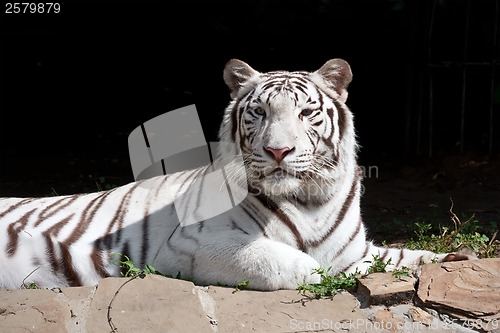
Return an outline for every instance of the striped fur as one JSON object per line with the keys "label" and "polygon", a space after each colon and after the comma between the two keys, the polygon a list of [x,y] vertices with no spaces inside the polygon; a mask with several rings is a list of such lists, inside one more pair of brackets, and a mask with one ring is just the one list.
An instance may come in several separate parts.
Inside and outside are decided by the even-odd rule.
{"label": "striped fur", "polygon": [[[429,252],[380,248],[367,241],[360,211],[360,190],[362,177],[357,164],[357,149],[352,114],[345,104],[351,73],[348,63],[339,59],[329,61],[316,72],[292,72],[280,71],[259,73],[240,60],[232,60],[225,66],[224,79],[231,91],[232,100],[226,110],[221,127],[219,159],[227,159],[241,153],[245,163],[246,180],[236,179],[240,186],[247,187],[250,193],[240,205],[215,217],[187,226],[180,225],[177,213],[174,208],[172,192],[182,193],[210,170],[206,167],[144,180],[103,192],[44,198],[0,198],[0,287],[15,288],[33,282],[42,287],[91,285],[108,276],[119,276],[119,268],[109,259],[113,253],[127,254],[138,266],[148,263],[163,273],[193,280],[199,284],[216,284],[235,285],[245,279],[249,280],[251,288],[260,290],[295,289],[299,283],[319,282],[319,276],[311,273],[315,268],[333,266],[332,273],[364,271],[375,253],[385,260],[392,259],[393,267],[412,265],[446,257]],[[200,196],[185,197],[194,211],[200,204]],[[237,177],[237,173],[230,170],[229,177]]]}

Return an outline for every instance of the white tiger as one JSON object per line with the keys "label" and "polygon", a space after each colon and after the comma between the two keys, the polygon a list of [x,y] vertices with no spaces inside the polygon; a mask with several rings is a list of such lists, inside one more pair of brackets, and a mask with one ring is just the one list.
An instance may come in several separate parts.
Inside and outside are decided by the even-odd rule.
{"label": "white tiger", "polygon": [[131,183],[111,190],[96,193],[40,198],[0,198],[0,288],[19,288],[22,284],[34,283],[40,287],[54,287],[91,285],[108,276],[120,276],[120,269],[110,258],[114,252],[128,255],[138,267],[148,263],[164,274],[190,279],[200,285],[219,284],[233,286],[244,280],[250,281],[249,288],[259,290],[296,289],[299,284],[320,282],[320,276],[312,273],[314,269],[332,267],[331,273],[365,271],[373,255],[379,255],[384,260],[392,259],[392,267],[409,266],[433,260],[456,259],[460,257],[423,251],[380,248],[366,240],[365,231],[360,212],[360,190],[361,176],[357,163],[357,148],[352,114],[345,104],[352,75],[349,65],[342,59],[331,59],[315,72],[295,72],[279,71],[260,73],[242,61],[233,59],[228,62],[224,70],[224,79],[230,90],[232,99],[225,112],[219,134],[221,146],[218,157],[225,159],[242,153],[247,181],[243,185],[250,191],[245,200],[232,209],[214,217],[186,226],[180,225],[169,192],[174,184],[179,191],[207,172],[205,167]]}

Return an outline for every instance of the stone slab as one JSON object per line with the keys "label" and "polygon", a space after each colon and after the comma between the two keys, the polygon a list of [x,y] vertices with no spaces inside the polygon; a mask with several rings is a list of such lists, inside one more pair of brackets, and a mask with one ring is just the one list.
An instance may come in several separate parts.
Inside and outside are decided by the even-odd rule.
{"label": "stone slab", "polygon": [[477,324],[477,328],[488,330],[500,328],[500,258],[494,258],[486,259],[430,264],[422,266],[417,293],[418,301],[424,306],[436,309],[441,313],[445,313],[457,318],[468,321],[472,324]]}
{"label": "stone slab", "polygon": [[66,328],[66,324],[71,318],[71,310],[69,306],[62,301],[57,299],[57,294],[51,290],[44,289],[38,290],[8,290],[0,292],[0,332],[7,332],[12,333],[23,332],[52,333],[61,333],[72,332]]}
{"label": "stone slab", "polygon": [[415,288],[416,278],[404,276],[402,277],[394,277],[392,273],[388,272],[389,273],[373,273],[366,276],[361,276],[357,278],[358,284],[357,292],[360,296],[364,297],[363,306],[376,305],[385,305],[387,306],[404,303],[411,302],[415,293]]}
{"label": "stone slab", "polygon": [[87,321],[87,333],[94,333],[110,332],[115,329],[119,332],[173,332],[194,332],[198,333],[211,332],[209,320],[203,310],[199,299],[197,290],[193,283],[187,281],[171,279],[156,275],[147,275],[143,278],[138,278],[131,280],[127,278],[107,278],[100,281],[91,304]]}
{"label": "stone slab", "polygon": [[235,289],[209,286],[207,291],[215,303],[215,313],[218,323],[217,329],[219,333],[256,332],[304,332],[313,331],[328,332],[351,331],[364,332],[366,325],[370,325],[365,314],[359,307],[359,303],[355,297],[349,293],[343,292],[336,295],[331,299],[311,300],[301,295],[295,290],[281,290],[273,292],[264,292],[245,290],[234,292]]}

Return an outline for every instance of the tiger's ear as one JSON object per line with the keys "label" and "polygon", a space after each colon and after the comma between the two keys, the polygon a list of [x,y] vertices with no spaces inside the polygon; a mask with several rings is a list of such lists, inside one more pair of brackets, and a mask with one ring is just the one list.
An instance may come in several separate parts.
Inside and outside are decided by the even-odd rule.
{"label": "tiger's ear", "polygon": [[246,63],[240,60],[236,59],[232,59],[226,63],[223,76],[226,84],[230,90],[230,94],[231,98],[235,98],[240,90],[251,78],[255,77],[260,73],[256,71],[252,68]]}
{"label": "tiger's ear", "polygon": [[319,74],[328,88],[336,92],[339,96],[338,100],[344,103],[347,99],[348,94],[347,89],[348,86],[352,80],[352,73],[351,69],[349,65],[345,60],[336,58],[328,61],[319,69],[312,74]]}

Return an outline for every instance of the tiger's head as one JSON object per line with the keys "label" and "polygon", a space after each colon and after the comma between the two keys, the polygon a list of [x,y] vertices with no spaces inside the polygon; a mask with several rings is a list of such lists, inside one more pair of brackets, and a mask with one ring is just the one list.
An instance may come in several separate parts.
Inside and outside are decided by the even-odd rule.
{"label": "tiger's head", "polygon": [[224,80],[230,90],[232,100],[226,110],[219,134],[222,157],[242,153],[249,190],[254,193],[261,193],[269,197],[282,197],[293,198],[307,202],[322,202],[332,197],[337,189],[335,185],[348,171],[354,169],[351,163],[356,163],[357,144],[355,138],[352,115],[345,103],[347,96],[347,88],[352,78],[352,72],[347,62],[341,59],[330,60],[315,72],[295,71],[297,72],[277,71],[263,73],[256,71],[243,61],[232,59],[226,65],[224,71]]}

